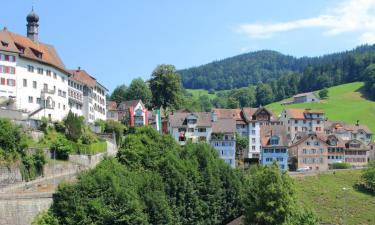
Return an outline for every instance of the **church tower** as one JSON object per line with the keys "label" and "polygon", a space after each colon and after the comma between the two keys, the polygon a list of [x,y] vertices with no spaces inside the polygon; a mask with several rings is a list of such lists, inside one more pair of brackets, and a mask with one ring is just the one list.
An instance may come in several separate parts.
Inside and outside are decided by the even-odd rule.
{"label": "church tower", "polygon": [[30,39],[34,42],[38,42],[38,32],[39,26],[38,22],[39,20],[39,16],[35,13],[33,8],[32,7],[32,11],[28,14],[26,18],[27,22],[27,37]]}

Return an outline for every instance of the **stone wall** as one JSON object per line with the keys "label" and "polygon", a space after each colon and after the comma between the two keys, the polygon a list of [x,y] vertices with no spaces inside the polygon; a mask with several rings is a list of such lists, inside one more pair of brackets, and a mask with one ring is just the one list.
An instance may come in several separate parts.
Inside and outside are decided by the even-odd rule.
{"label": "stone wall", "polygon": [[0,225],[30,225],[33,220],[39,213],[47,210],[51,205],[53,201],[52,194],[46,193],[47,194],[43,194],[33,195],[19,195],[15,196],[7,195],[0,195]]}
{"label": "stone wall", "polygon": [[17,167],[12,167],[0,166],[0,188],[4,187],[17,183],[22,182],[22,176],[19,168]]}

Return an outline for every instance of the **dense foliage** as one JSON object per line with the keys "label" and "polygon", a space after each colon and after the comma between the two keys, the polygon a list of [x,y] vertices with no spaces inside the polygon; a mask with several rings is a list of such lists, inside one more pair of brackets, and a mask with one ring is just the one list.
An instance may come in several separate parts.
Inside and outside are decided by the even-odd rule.
{"label": "dense foliage", "polygon": [[375,63],[375,45],[364,45],[353,50],[344,52],[327,55],[320,57],[311,57],[295,58],[270,51],[263,51],[245,54],[209,64],[199,67],[179,71],[182,77],[183,83],[185,88],[196,88],[213,89],[217,90],[237,88],[261,83],[261,88],[257,88],[257,101],[252,105],[267,104],[274,101],[278,101],[291,96],[297,93],[317,90],[345,83],[360,81],[366,81],[366,89],[371,97],[375,99],[375,75],[373,63]]}
{"label": "dense foliage", "polygon": [[179,146],[170,136],[162,136],[151,128],[141,128],[128,135],[118,154],[117,159],[109,158],[100,163],[95,169],[81,175],[77,183],[60,185],[57,192],[54,196],[54,202],[45,219],[37,218],[41,221],[53,221],[58,220],[60,224],[172,224],[225,224],[242,214],[242,196],[243,178],[240,172],[231,168],[218,158],[216,151],[206,144],[189,144],[183,147]]}
{"label": "dense foliage", "polygon": [[175,109],[179,108],[182,100],[182,88],[180,75],[176,71],[175,67],[172,65],[167,65],[163,64],[156,67],[156,68],[152,73],[151,78],[149,84],[152,94],[152,103],[154,107],[158,108],[163,107],[164,109],[168,108]]}
{"label": "dense foliage", "polygon": [[67,116],[64,121],[66,135],[69,140],[77,142],[81,137],[83,132],[84,124],[84,118],[82,117],[80,117],[70,111],[69,112]]}
{"label": "dense foliage", "polygon": [[10,165],[11,164],[18,164],[20,167],[22,178],[27,181],[31,180],[43,173],[43,167],[46,161],[43,151],[39,149],[35,149],[35,151],[27,152],[28,144],[29,139],[21,128],[21,127],[14,124],[9,120],[0,118],[0,164]]}
{"label": "dense foliage", "polygon": [[280,172],[279,167],[275,162],[272,166],[253,168],[246,181],[245,208],[245,224],[251,224],[266,225],[270,224],[279,225],[292,225],[296,224],[303,225],[316,225],[320,223],[312,212],[300,208],[297,202],[294,184],[292,179],[285,173]]}
{"label": "dense foliage", "polygon": [[128,100],[135,100],[140,99],[146,106],[150,108],[151,107],[151,103],[152,95],[151,91],[147,84],[140,78],[132,80],[132,81],[128,89],[126,90],[125,95],[125,99]]}

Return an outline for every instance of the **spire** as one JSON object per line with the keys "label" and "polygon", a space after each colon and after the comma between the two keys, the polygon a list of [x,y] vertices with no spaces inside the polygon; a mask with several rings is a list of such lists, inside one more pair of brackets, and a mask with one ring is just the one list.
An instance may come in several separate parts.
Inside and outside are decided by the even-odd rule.
{"label": "spire", "polygon": [[39,23],[39,16],[34,12],[34,8],[32,5],[32,9],[31,11],[27,16],[26,18],[27,22],[27,37],[33,41],[34,42],[38,42],[38,30],[39,26],[38,21]]}

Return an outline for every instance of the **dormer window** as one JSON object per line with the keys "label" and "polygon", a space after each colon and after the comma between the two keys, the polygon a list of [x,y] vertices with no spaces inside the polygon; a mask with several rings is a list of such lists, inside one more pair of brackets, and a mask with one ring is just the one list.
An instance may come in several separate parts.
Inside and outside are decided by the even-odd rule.
{"label": "dormer window", "polygon": [[15,43],[15,44],[17,48],[20,52],[22,54],[24,54],[25,50],[25,49],[26,48],[21,45],[17,43]]}
{"label": "dormer window", "polygon": [[37,58],[42,59],[42,57],[43,53],[35,49],[31,48],[30,48],[34,54]]}
{"label": "dormer window", "polygon": [[4,47],[8,47],[9,44],[7,42],[1,41],[2,46]]}

